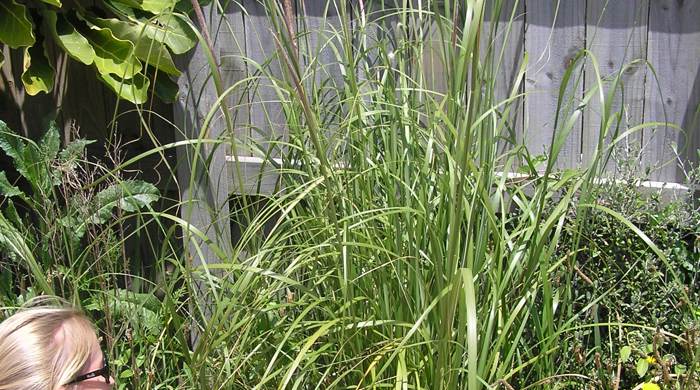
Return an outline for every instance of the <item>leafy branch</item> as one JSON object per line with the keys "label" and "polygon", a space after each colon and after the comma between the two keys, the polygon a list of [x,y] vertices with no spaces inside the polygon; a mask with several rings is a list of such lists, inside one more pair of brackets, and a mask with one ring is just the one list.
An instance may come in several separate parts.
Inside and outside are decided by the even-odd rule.
{"label": "leafy branch", "polygon": [[[28,95],[51,92],[54,87],[55,71],[49,54],[54,46],[76,61],[93,68],[100,79],[120,97],[136,104],[145,103],[151,89],[163,100],[172,102],[177,91],[174,81],[169,76],[177,77],[180,73],[173,60],[173,55],[184,54],[196,45],[196,36],[186,15],[191,9],[191,2],[182,0],[99,0],[87,6],[78,1],[43,0],[30,1],[23,4],[13,0],[0,3],[0,43],[23,53],[23,71],[21,80]],[[166,75],[154,77],[155,72],[161,72]],[[0,53],[0,65],[5,60]]]}

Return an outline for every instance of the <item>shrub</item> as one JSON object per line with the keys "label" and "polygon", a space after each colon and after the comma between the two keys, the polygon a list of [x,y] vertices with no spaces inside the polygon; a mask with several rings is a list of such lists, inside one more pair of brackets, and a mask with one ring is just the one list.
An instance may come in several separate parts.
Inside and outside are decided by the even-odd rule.
{"label": "shrub", "polygon": [[[173,61],[172,55],[185,53],[195,46],[196,36],[186,16],[175,11],[188,11],[188,1],[176,0],[146,1],[125,1],[109,0],[85,4],[79,1],[48,0],[18,3],[14,0],[8,0],[0,4],[0,42],[14,49],[22,49],[24,71],[21,78],[26,91],[30,95],[49,92],[53,89],[55,74],[53,63],[48,54],[58,49],[80,63],[94,68],[99,79],[122,98],[135,103],[144,103],[148,97],[149,88],[166,101],[173,101],[178,86],[167,76],[178,76],[180,72]],[[156,70],[164,73],[158,77],[153,77]],[[0,52],[0,65],[4,60]]]}

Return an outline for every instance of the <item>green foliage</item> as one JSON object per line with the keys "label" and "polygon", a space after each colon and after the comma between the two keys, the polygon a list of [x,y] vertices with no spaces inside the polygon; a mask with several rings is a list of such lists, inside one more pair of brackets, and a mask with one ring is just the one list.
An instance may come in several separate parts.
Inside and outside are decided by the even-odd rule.
{"label": "green foliage", "polygon": [[[23,49],[24,64],[22,81],[28,94],[33,95],[51,92],[56,77],[52,59],[47,56],[52,47],[57,47],[82,64],[94,67],[99,78],[120,97],[135,103],[145,103],[152,84],[154,70],[165,72],[159,78],[177,77],[180,73],[173,61],[172,54],[183,54],[196,45],[196,36],[186,15],[177,11],[188,8],[179,3],[190,3],[184,0],[152,0],[146,1],[108,0],[86,4],[76,1],[62,3],[56,0],[24,3],[9,0],[0,4],[0,43],[8,45],[11,49]],[[169,101],[174,99],[176,90],[159,88],[155,92]]]}
{"label": "green foliage", "polygon": [[17,3],[13,0],[7,2],[3,2],[0,6],[1,11],[0,14],[0,41],[6,44],[11,48],[15,48],[31,46],[35,43],[35,36],[33,30],[33,24],[30,18],[28,9],[23,5]]}
{"label": "green foliage", "polygon": [[681,332],[692,319],[691,310],[677,310],[683,307],[690,309],[700,300],[700,266],[700,235],[700,210],[693,207],[692,192],[681,194],[680,200],[662,200],[659,193],[644,194],[636,187],[636,181],[617,184],[609,184],[600,189],[599,202],[619,211],[632,221],[660,248],[668,260],[668,264],[661,260],[640,238],[630,234],[614,217],[600,213],[593,213],[587,233],[583,236],[585,250],[578,256],[580,269],[593,283],[580,282],[580,295],[591,296],[603,291],[609,292],[600,300],[600,310],[605,312],[604,316],[613,321],[618,313],[622,321],[661,327],[672,332]]}
{"label": "green foliage", "polygon": [[54,69],[48,61],[44,47],[40,46],[33,46],[25,49],[24,56],[24,71],[21,77],[23,83],[26,91],[30,95],[35,95],[41,92],[49,92],[53,89],[54,81]]}
{"label": "green foliage", "polygon": [[[583,52],[574,58],[563,79],[552,146],[544,156],[533,158],[513,132],[523,103],[519,88],[524,79],[527,59],[505,88],[497,88],[501,55],[484,43],[507,38],[509,29],[481,31],[486,1],[425,2],[421,11],[405,2],[396,8],[349,7],[346,1],[331,2],[342,23],[305,31],[319,21],[298,20],[299,34],[291,38],[279,2],[264,1],[277,51],[262,62],[241,58],[256,73],[230,89],[218,88],[220,105],[211,106],[197,138],[154,148],[129,162],[181,147],[192,160],[178,162],[204,168],[176,182],[183,193],[195,195],[216,147],[231,153],[243,145],[263,159],[276,155],[283,161],[267,161],[283,189],[270,195],[242,194],[229,200],[231,215],[224,214],[220,205],[186,197],[159,211],[151,208],[158,194],[148,184],[125,180],[109,181],[129,164],[92,175],[79,157],[86,144],[80,140],[61,150],[52,132],[40,142],[48,152],[16,137],[0,137],[0,144],[9,156],[26,156],[28,161],[54,160],[50,171],[19,163],[18,170],[48,174],[49,191],[25,191],[21,184],[0,176],[0,185],[11,198],[3,204],[4,219],[17,231],[4,243],[27,243],[0,265],[11,270],[11,278],[0,278],[0,290],[13,305],[48,286],[82,304],[104,331],[119,388],[238,389],[545,389],[629,389],[644,381],[658,382],[666,364],[693,385],[700,353],[694,326],[699,313],[695,302],[696,248],[682,247],[670,226],[687,226],[683,214],[656,202],[640,215],[645,199],[631,194],[629,203],[599,196],[603,162],[614,145],[600,145],[590,166],[557,173],[556,156],[593,96],[601,95],[601,107],[611,107],[625,69],[579,96],[574,69],[590,55]],[[238,139],[239,131],[214,139],[205,138],[218,115],[250,114],[248,104],[227,107],[232,93],[255,97],[262,84],[277,95],[287,139]],[[131,28],[99,17],[86,19],[119,39],[130,41]],[[143,32],[151,40],[183,20],[157,18]],[[442,90],[428,82],[437,70],[418,60],[431,53],[440,54]],[[609,139],[609,124],[625,112],[600,111],[602,139]],[[195,212],[207,212],[224,224],[202,227]],[[277,127],[281,118],[266,114],[266,122],[251,124],[258,137],[258,127]],[[125,14],[136,1],[115,0],[110,3]],[[219,239],[230,220],[235,242]],[[37,254],[35,263],[24,260],[21,273],[16,264],[28,252]],[[217,64],[210,57],[211,75],[219,85]],[[163,3],[143,1],[140,6],[157,10]],[[137,243],[139,255],[128,252],[127,240]],[[521,179],[495,173],[516,171],[526,176]],[[497,0],[489,20],[500,20]],[[161,39],[173,55],[182,49]],[[619,362],[623,381],[614,386]],[[228,166],[240,180],[241,166]],[[124,79],[110,74],[116,88]],[[39,214],[31,224],[27,214]],[[99,55],[84,51],[81,58]]]}
{"label": "green foliage", "polygon": [[56,286],[50,282],[49,274],[80,271],[81,266],[89,266],[86,260],[93,253],[90,249],[94,244],[83,240],[85,233],[90,232],[92,237],[103,234],[110,238],[109,224],[113,222],[115,209],[120,213],[129,214],[149,207],[159,199],[159,192],[153,185],[137,180],[112,181],[101,189],[83,188],[84,181],[90,177],[87,163],[82,159],[86,148],[92,141],[77,139],[61,149],[58,130],[53,122],[38,144],[19,136],[10,130],[4,122],[0,121],[0,147],[10,158],[21,179],[13,183],[9,181],[6,172],[0,172],[0,195],[3,199],[0,215],[0,245],[12,261],[4,266],[17,270],[26,269],[37,281],[43,292],[66,291],[66,279],[59,279]]}
{"label": "green foliage", "polygon": [[[646,235],[660,251],[655,253],[639,235],[632,234],[624,222],[610,214],[596,211],[591,213],[584,229],[580,235],[580,249],[576,257],[576,273],[572,285],[577,301],[575,307],[582,312],[576,323],[580,326],[591,322],[605,324],[576,334],[576,348],[581,351],[581,358],[573,361],[565,360],[561,363],[571,371],[587,372],[598,379],[601,387],[614,387],[613,383],[620,376],[623,383],[635,383],[643,379],[663,382],[665,388],[692,388],[691,383],[697,384],[698,378],[691,374],[676,374],[669,376],[676,368],[697,365],[697,312],[700,299],[700,210],[693,199],[694,188],[697,188],[697,171],[688,172],[688,191],[676,191],[673,195],[641,187],[639,183],[646,178],[635,162],[638,151],[625,151],[624,157],[615,156],[618,169],[610,180],[592,189],[591,197],[598,203],[624,216]],[[557,251],[563,254],[573,252],[577,235],[568,233]],[[691,387],[677,387],[684,383]]]}
{"label": "green foliage", "polygon": [[119,185],[113,185],[97,193],[95,200],[94,214],[88,220],[93,223],[101,224],[109,220],[112,216],[113,209],[117,208],[127,212],[134,212],[147,207],[153,202],[157,201],[159,197],[158,189],[151,184],[142,181],[126,180],[119,183]]}

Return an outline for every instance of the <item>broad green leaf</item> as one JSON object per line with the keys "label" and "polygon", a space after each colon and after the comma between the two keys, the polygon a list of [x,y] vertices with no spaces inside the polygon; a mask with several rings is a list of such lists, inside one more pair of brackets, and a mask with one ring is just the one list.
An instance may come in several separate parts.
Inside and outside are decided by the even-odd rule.
{"label": "broad green leaf", "polygon": [[135,212],[145,207],[158,200],[160,196],[158,189],[152,184],[137,180],[128,180],[115,184],[101,191],[96,195],[92,209],[93,210],[88,222],[99,224],[106,222],[112,217],[112,212],[117,207],[127,212]]}
{"label": "broad green leaf", "polygon": [[104,0],[104,5],[108,7],[113,13],[121,18],[136,19],[136,11],[133,7],[118,1],[119,0]]}
{"label": "broad green leaf", "polygon": [[139,9],[157,14],[166,11],[174,9],[176,0],[113,0],[116,2],[122,3],[130,6]]}
{"label": "broad green leaf", "polygon": [[620,359],[623,363],[624,362],[628,361],[632,351],[630,346],[623,346],[620,351]]}
{"label": "broad green leaf", "polygon": [[640,358],[637,362],[636,367],[636,371],[639,376],[639,377],[643,377],[646,373],[648,371],[649,365],[648,361],[644,358]]}
{"label": "broad green leaf", "polygon": [[92,140],[78,139],[69,143],[64,149],[60,151],[58,156],[61,164],[65,165],[68,169],[74,169],[77,161],[78,160],[83,157],[86,147],[96,141]]}
{"label": "broad green leaf", "polygon": [[677,375],[684,375],[687,371],[687,367],[683,364],[678,364],[674,366],[674,373]]}
{"label": "broad green leaf", "polygon": [[44,134],[39,142],[39,149],[41,154],[44,161],[53,161],[57,156],[59,152],[60,148],[60,134],[58,129],[54,121],[51,121],[48,129]]}
{"label": "broad green leaf", "polygon": [[162,303],[151,293],[139,293],[132,291],[121,289],[117,289],[115,297],[118,301],[125,302],[129,302],[135,304],[144,308],[152,312],[157,312],[162,308]]}
{"label": "broad green leaf", "polygon": [[14,166],[22,176],[27,177],[26,161],[24,159],[24,152],[25,146],[20,136],[14,133],[4,122],[0,120],[0,147],[13,161]]}
{"label": "broad green leaf", "polygon": [[174,63],[169,51],[163,43],[155,40],[147,36],[145,32],[145,25],[130,21],[125,21],[114,19],[92,18],[91,22],[98,26],[110,29],[114,36],[120,39],[131,41],[135,46],[134,53],[138,58],[159,69],[167,73],[175,76],[179,76],[180,72]]}
{"label": "broad green leaf", "polygon": [[51,186],[55,181],[51,170],[49,169],[47,161],[42,158],[42,155],[37,146],[37,145],[28,141],[24,148],[22,159],[25,163],[26,170],[24,176],[31,184],[35,193],[48,194],[51,188]]}
{"label": "broad green leaf", "polygon": [[54,174],[48,167],[46,161],[43,160],[35,144],[29,141],[25,144],[22,140],[23,138],[9,131],[2,121],[0,121],[0,148],[4,150],[6,154],[12,158],[14,167],[29,183],[32,187],[34,191],[48,191],[53,183],[55,183]]}
{"label": "broad green leaf", "polygon": [[[54,135],[49,134],[43,136],[41,143],[48,149],[48,153],[42,152],[38,146],[29,140],[27,140],[11,131],[4,122],[0,121],[0,147],[7,155],[13,159],[13,163],[18,172],[27,180],[35,191],[50,191],[52,185],[56,184],[58,172],[54,172],[50,167],[52,158],[50,156],[55,150],[57,141]],[[49,128],[49,132],[53,131]]]}
{"label": "broad green leaf", "polygon": [[154,185],[140,180],[125,180],[125,181],[115,184],[99,192],[95,197],[90,205],[90,215],[79,224],[72,220],[65,221],[68,225],[73,224],[74,229],[81,237],[84,232],[87,224],[93,223],[98,225],[106,222],[111,219],[114,208],[118,207],[127,212],[132,212],[137,211],[147,206],[156,201],[160,198],[160,193]]}
{"label": "broad green leaf", "polygon": [[4,0],[0,2],[0,42],[7,44],[11,48],[15,48],[30,46],[34,45],[35,39],[33,28],[34,27],[29,16],[29,13],[26,7],[17,3],[13,0]]}
{"label": "broad green leaf", "polygon": [[54,83],[54,77],[55,71],[49,62],[46,56],[43,45],[40,43],[37,44],[24,50],[24,60],[23,65],[24,71],[21,77],[23,83],[28,94],[33,96],[41,92],[49,92],[53,89]]}
{"label": "broad green leaf", "polygon": [[129,318],[130,325],[136,327],[140,334],[146,333],[152,335],[156,335],[162,330],[162,324],[157,313],[135,303],[119,299],[115,299],[111,304],[113,315],[126,318]]}
{"label": "broad green leaf", "polygon": [[44,12],[44,19],[56,42],[73,58],[87,65],[92,64],[95,58],[95,52],[89,41],[81,34],[74,27],[63,15],[55,12]]}
{"label": "broad green leaf", "polygon": [[171,50],[174,54],[182,54],[190,50],[196,45],[197,39],[189,24],[176,15],[170,14],[158,16],[152,20],[140,21],[146,24],[145,32],[148,37],[156,41],[165,43]]}
{"label": "broad green leaf", "polygon": [[151,76],[154,81],[154,91],[157,96],[163,101],[167,103],[173,103],[176,99],[179,92],[179,87],[176,82],[170,79],[167,75],[162,74]]}
{"label": "broad green leaf", "polygon": [[119,379],[127,379],[133,377],[133,370],[129,369],[126,369],[122,371],[121,372],[119,375]]}
{"label": "broad green leaf", "polygon": [[[175,11],[184,14],[190,14],[193,10],[192,4],[191,1],[178,1],[175,8]],[[210,5],[211,1],[211,0],[199,0],[198,2],[200,6]]]}
{"label": "broad green leaf", "polygon": [[128,80],[123,80],[116,76],[109,74],[101,74],[100,77],[114,92],[122,98],[136,104],[140,104],[145,103],[148,99],[148,90],[150,83],[148,79],[141,74],[137,74],[132,78]]}
{"label": "broad green leaf", "polygon": [[[21,229],[23,227],[23,223],[22,219],[17,211],[16,206],[15,208],[14,203],[11,199],[7,199],[5,203],[4,209],[3,213],[6,219],[17,227]],[[21,197],[26,197],[26,195],[22,194]]]}
{"label": "broad green leaf", "polygon": [[22,196],[23,192],[17,187],[11,184],[7,178],[4,171],[0,171],[0,195],[7,197]]}
{"label": "broad green leaf", "polygon": [[62,7],[62,3],[58,0],[40,0],[43,2],[47,4],[52,5],[56,7]]}
{"label": "broad green leaf", "polygon": [[[86,231],[87,227],[84,219],[74,215],[78,213],[71,213],[62,217],[58,220],[59,224],[64,227],[70,236],[73,242],[78,242],[83,237]],[[70,199],[71,204],[76,204],[76,201],[72,198]]]}
{"label": "broad green leaf", "polygon": [[113,74],[121,78],[130,79],[140,72],[142,67],[140,61],[133,55],[134,45],[129,41],[116,38],[109,29],[96,27],[92,27],[88,32],[87,37],[95,51],[95,64],[102,75]]}

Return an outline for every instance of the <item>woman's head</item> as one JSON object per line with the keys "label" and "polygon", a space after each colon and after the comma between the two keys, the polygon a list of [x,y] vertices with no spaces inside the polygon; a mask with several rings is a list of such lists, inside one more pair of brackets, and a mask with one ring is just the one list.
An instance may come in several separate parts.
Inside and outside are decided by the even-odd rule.
{"label": "woman's head", "polygon": [[[69,305],[55,298],[42,297],[32,301],[24,308],[0,323],[0,390],[21,389],[34,390],[85,389],[107,389],[112,388],[100,374],[92,378],[84,378],[86,374],[96,372],[102,374],[101,368],[106,365],[92,324],[81,312]],[[72,384],[77,379],[85,379]]]}

